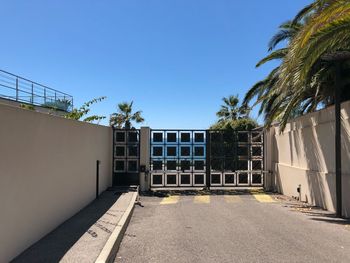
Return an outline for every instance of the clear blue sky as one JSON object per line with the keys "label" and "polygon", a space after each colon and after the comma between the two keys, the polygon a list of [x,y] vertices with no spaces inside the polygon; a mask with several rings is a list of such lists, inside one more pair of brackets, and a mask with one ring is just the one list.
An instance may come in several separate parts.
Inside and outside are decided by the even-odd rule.
{"label": "clear blue sky", "polygon": [[[135,109],[141,109],[146,120],[144,124],[156,128],[206,128],[216,120],[215,113],[219,108],[223,96],[238,94],[242,98],[249,87],[265,76],[274,65],[267,65],[259,69],[255,69],[256,62],[267,54],[267,44],[270,38],[276,31],[279,24],[293,17],[295,13],[312,0],[305,0],[133,0],[76,1],[60,0],[51,1],[43,0],[7,0],[1,2],[0,19],[2,31],[0,45],[1,60],[0,68],[28,78],[73,95],[77,106],[94,97],[107,96],[107,100],[93,107],[93,113],[107,115],[116,110],[117,102],[134,100]],[[256,111],[252,111],[252,117],[257,118]]]}

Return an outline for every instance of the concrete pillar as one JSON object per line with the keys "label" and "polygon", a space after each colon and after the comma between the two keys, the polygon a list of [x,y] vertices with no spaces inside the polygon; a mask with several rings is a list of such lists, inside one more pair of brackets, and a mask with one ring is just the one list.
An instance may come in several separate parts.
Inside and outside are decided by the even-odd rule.
{"label": "concrete pillar", "polygon": [[150,128],[148,127],[141,127],[140,132],[140,166],[144,166],[145,168],[145,172],[140,172],[140,191],[146,191],[150,190],[150,176],[149,172],[150,168]]}
{"label": "concrete pillar", "polygon": [[264,159],[265,161],[264,166],[264,170],[267,171],[264,176],[265,176],[265,181],[264,188],[269,191],[274,189],[274,178],[273,170],[274,170],[272,166],[273,164],[273,158],[274,152],[273,154],[274,149],[273,144],[274,128],[272,127],[268,129],[265,129],[264,134]]}

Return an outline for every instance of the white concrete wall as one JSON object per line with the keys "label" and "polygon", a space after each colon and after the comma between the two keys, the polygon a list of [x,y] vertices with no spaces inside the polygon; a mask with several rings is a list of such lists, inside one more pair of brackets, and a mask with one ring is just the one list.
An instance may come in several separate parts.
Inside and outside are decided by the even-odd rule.
{"label": "white concrete wall", "polygon": [[[295,119],[288,124],[284,132],[280,133],[278,125],[273,127],[269,130],[269,138],[267,142],[272,149],[269,154],[271,155],[271,166],[274,173],[273,178],[275,188],[282,193],[291,196],[298,196],[297,189],[298,185],[301,184],[301,195],[302,201],[306,201],[332,211],[336,210],[335,171],[335,139],[334,106],[329,108],[312,113]],[[343,202],[343,212],[345,216],[350,217],[350,119],[350,103],[349,101],[342,104],[342,168]]]}
{"label": "white concrete wall", "polygon": [[112,183],[112,132],[110,128],[66,119],[6,105],[0,104],[0,256],[0,262],[6,262],[13,258],[92,201],[95,197],[96,177],[96,160],[101,160],[100,171],[100,191],[105,190]]}

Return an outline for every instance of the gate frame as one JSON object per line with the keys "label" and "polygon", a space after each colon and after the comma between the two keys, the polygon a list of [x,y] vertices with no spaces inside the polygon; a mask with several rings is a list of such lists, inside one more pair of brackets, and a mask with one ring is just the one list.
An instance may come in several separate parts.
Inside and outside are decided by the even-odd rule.
{"label": "gate frame", "polygon": [[[269,140],[269,135],[264,129],[260,128],[247,131],[236,130],[232,130],[233,133],[248,132],[248,141],[247,145],[248,151],[248,170],[244,170],[226,171],[224,165],[221,171],[212,171],[212,155],[211,134],[214,130],[223,134],[226,130],[208,129],[152,129],[148,127],[142,127],[139,129],[122,129],[112,128],[113,143],[112,156],[112,177],[113,185],[117,184],[115,168],[115,159],[123,159],[115,156],[115,147],[117,144],[115,140],[115,132],[119,130],[126,133],[125,143],[120,144],[125,146],[125,165],[127,170],[127,154],[128,142],[127,134],[131,131],[138,131],[138,157],[133,159],[137,159],[138,165],[138,170],[132,173],[136,182],[141,186],[141,191],[147,191],[151,189],[157,190],[168,188],[205,188],[210,189],[210,187],[219,188],[259,187],[266,187],[272,179],[270,176],[272,172],[263,169],[271,169],[270,165],[266,163],[267,151],[267,146],[265,143],[265,137]],[[152,160],[157,158],[152,156],[152,134],[157,131],[162,132],[163,140],[159,145],[163,147],[163,154],[160,158],[162,161],[162,170],[157,171],[153,171]],[[166,149],[167,145],[173,145],[177,147],[177,152],[173,159],[176,160],[177,170],[166,170],[166,160],[172,158],[167,158]],[[254,132],[259,133],[261,137],[261,142],[255,143],[261,147],[261,158],[255,158],[252,156],[253,146],[251,135]],[[191,161],[191,169],[183,171],[179,170],[179,161],[182,159],[187,159]],[[190,145],[190,156],[182,158],[179,152],[182,146]],[[194,156],[194,145],[204,146],[204,156]],[[190,132],[190,143],[181,143],[180,136],[181,132]],[[221,184],[216,185],[211,183],[211,175],[216,173],[220,173],[221,179]],[[181,181],[181,174],[187,174],[191,174],[190,181],[190,185],[180,185]],[[194,160],[204,160],[204,170],[194,170]],[[248,173],[248,184],[239,184],[239,173]],[[167,185],[167,174],[176,174],[176,185]],[[173,143],[166,142],[168,132],[176,132],[177,140]],[[225,184],[225,174],[234,174],[235,180],[234,184]],[[203,142],[194,143],[195,132],[203,133],[205,137]],[[262,170],[253,170],[252,163],[255,159],[261,161]],[[261,184],[253,184],[253,173],[261,173]],[[162,184],[158,185],[153,185],[153,175],[162,175]],[[203,175],[204,184],[195,184],[195,174]],[[238,168],[238,159],[237,150],[235,152],[235,168]],[[238,147],[240,141],[234,140],[234,147]],[[119,173],[119,176],[128,176],[127,172],[123,173]],[[225,160],[225,155],[219,155],[221,160]],[[131,145],[136,143],[130,143]]]}
{"label": "gate frame", "polygon": [[[130,129],[118,128],[112,127],[112,137],[113,135],[112,142],[113,140],[112,149],[112,186],[122,186],[135,185],[131,182],[124,184],[123,181],[127,181],[127,176],[132,176],[136,178],[135,183],[137,180],[137,185],[141,184],[139,176],[140,172],[140,158],[141,154],[140,150],[141,146],[141,129]],[[128,153],[128,147],[131,145],[137,146],[137,156],[129,158]],[[129,165],[128,160],[137,160],[137,170],[133,172],[128,172],[128,167]],[[115,170],[116,166],[115,160],[124,160],[124,172],[119,172]],[[116,142],[116,131],[124,132],[125,136],[125,142]],[[128,140],[129,136],[129,132],[137,132],[138,135],[137,142],[129,142]],[[124,146],[124,156],[119,156],[121,157],[116,156],[115,148],[119,145],[120,146]],[[120,180],[120,177],[124,177],[125,180]]]}
{"label": "gate frame", "polygon": [[[220,171],[211,171],[211,133],[216,131],[223,134],[226,130],[210,129],[150,129],[149,138],[149,170],[151,177],[150,188],[154,189],[169,188],[205,188],[210,189],[210,187],[230,188],[249,187],[265,187],[266,181],[267,171],[263,170],[266,168],[265,159],[266,150],[265,139],[266,135],[264,129],[260,128],[249,130],[232,130],[233,133],[237,134],[241,132],[246,132],[248,135],[248,140],[246,144],[248,153],[247,154],[248,170],[242,170],[226,171],[224,168]],[[172,145],[176,146],[178,152],[174,160],[176,160],[178,166],[181,159],[181,156],[179,152],[182,145],[191,145],[190,161],[192,162],[190,171],[180,171],[177,166],[177,171],[166,170],[166,160],[168,160],[166,150],[168,145]],[[205,131],[205,139],[203,143],[197,143],[205,147],[205,167],[205,171],[194,171],[193,162],[196,158],[194,155],[193,150],[195,145],[194,140],[194,135],[196,131],[204,133]],[[153,170],[153,161],[157,159],[152,153],[152,149],[154,145],[162,146],[163,154],[159,158],[162,162],[162,171]],[[255,158],[252,157],[252,148],[254,144],[252,140],[252,132],[260,133],[261,141],[255,144],[261,147],[261,159]],[[177,185],[167,185],[166,180],[167,173],[177,175]],[[180,141],[180,136],[181,132],[191,132],[191,142],[187,144]],[[187,173],[191,174],[190,185],[181,185],[181,174],[187,174]],[[167,134],[170,132],[175,132],[177,137],[176,143],[167,143]],[[211,183],[211,175],[216,173],[220,174],[221,183],[216,185]],[[157,185],[153,185],[152,174],[162,175],[162,184]],[[205,183],[198,185],[195,184],[195,174],[204,174]],[[153,133],[158,131],[158,132],[162,133],[162,141],[158,144],[153,142]],[[225,174],[234,174],[234,184],[225,184]],[[239,173],[247,173],[247,184],[239,183]],[[252,163],[253,160],[257,160],[261,161],[261,170],[253,170]],[[258,172],[261,176],[261,183],[257,184],[253,184],[253,174]],[[234,141],[234,147],[239,147],[239,141]],[[235,162],[238,162],[238,155],[235,155]]]}

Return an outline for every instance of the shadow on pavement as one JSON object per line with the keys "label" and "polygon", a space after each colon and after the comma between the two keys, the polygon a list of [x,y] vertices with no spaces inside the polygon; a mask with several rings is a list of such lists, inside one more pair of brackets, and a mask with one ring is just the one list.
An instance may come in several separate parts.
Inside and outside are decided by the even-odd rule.
{"label": "shadow on pavement", "polygon": [[60,260],[67,252],[79,239],[86,232],[94,237],[94,232],[88,229],[102,216],[103,216],[116,201],[120,197],[120,193],[110,191],[106,191],[102,193],[98,199],[93,201],[79,212],[59,226],[36,243],[30,247],[12,261],[13,262],[59,262]]}
{"label": "shadow on pavement", "polygon": [[322,222],[324,222],[334,224],[343,225],[345,226],[350,225],[350,220],[348,219],[344,219],[338,218],[335,216],[332,218],[325,216],[326,217],[320,218],[316,218],[314,217],[310,219],[312,220]]}
{"label": "shadow on pavement", "polygon": [[350,225],[350,219],[339,218],[335,213],[326,210],[319,207],[315,206],[302,202],[297,201],[290,198],[288,199],[290,200],[284,200],[284,205],[283,206],[290,209],[290,210],[295,212],[299,212],[309,217],[310,220],[335,224],[342,225]]}

